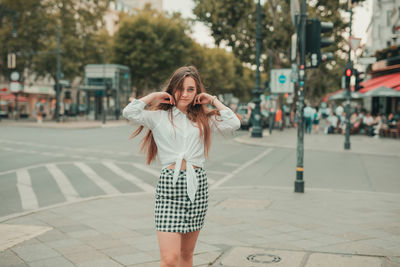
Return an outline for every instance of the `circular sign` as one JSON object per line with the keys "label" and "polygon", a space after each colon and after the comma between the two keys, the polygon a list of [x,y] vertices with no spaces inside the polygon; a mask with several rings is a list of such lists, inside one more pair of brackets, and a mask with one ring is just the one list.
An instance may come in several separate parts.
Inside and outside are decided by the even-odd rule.
{"label": "circular sign", "polygon": [[278,79],[280,81],[278,82],[282,84],[286,82],[286,76],[282,74],[281,74]]}
{"label": "circular sign", "polygon": [[20,73],[16,71],[13,71],[10,75],[11,80],[14,81],[19,81],[20,77]]}

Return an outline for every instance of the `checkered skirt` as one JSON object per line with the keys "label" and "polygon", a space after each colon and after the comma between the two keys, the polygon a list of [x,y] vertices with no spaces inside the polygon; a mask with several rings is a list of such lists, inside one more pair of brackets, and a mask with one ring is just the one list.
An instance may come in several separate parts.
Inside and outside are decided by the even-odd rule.
{"label": "checkered skirt", "polygon": [[155,200],[155,223],[157,231],[166,232],[171,232],[186,233],[199,230],[203,227],[204,221],[208,206],[208,185],[206,173],[203,168],[196,168],[195,170],[198,181],[198,189],[196,193],[194,202],[192,204],[187,194],[186,177],[186,170],[180,170],[179,177],[174,188],[172,183],[174,171],[173,169],[163,168],[157,186]]}

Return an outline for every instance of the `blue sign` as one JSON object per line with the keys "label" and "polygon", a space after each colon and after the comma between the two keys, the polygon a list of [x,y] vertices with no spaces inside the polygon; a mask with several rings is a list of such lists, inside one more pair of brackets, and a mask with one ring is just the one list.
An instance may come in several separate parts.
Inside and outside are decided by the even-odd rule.
{"label": "blue sign", "polygon": [[281,74],[278,79],[281,84],[284,84],[286,81],[286,76],[282,74]]}

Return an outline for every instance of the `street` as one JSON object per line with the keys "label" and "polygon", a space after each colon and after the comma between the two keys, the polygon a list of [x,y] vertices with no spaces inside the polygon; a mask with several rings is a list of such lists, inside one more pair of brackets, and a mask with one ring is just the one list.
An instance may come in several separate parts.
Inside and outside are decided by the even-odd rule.
{"label": "street", "polygon": [[[399,219],[398,204],[400,200],[399,161],[399,142],[395,139],[377,139],[364,136],[352,136],[352,151],[343,151],[343,136],[319,134],[305,135],[305,193],[294,193],[296,153],[296,129],[284,129],[258,139],[250,138],[248,131],[238,131],[232,136],[215,136],[206,166],[210,190],[210,205],[205,226],[200,235],[194,257],[194,266],[264,266],[268,263],[286,267],[341,266],[375,267],[379,266],[396,267],[400,266]],[[153,210],[154,192],[160,169],[159,163],[149,166],[145,165],[145,157],[139,153],[139,138],[128,140],[135,127],[123,123],[88,128],[70,127],[66,124],[55,124],[59,129],[29,123],[9,126],[3,123],[0,133],[0,202],[0,266],[111,266],[152,267],[159,266],[159,253],[154,229]]]}
{"label": "street", "polygon": [[[6,216],[57,204],[91,197],[138,192],[151,192],[156,185],[161,166],[157,162],[149,166],[145,165],[145,156],[139,152],[141,137],[127,140],[134,129],[133,125],[132,126],[85,129],[55,129],[3,127],[0,133],[0,155],[1,159],[0,170],[0,217]],[[293,186],[295,174],[296,150],[291,148],[251,146],[235,142],[232,137],[224,137],[217,135],[213,141],[209,159],[206,163],[206,168],[209,178],[210,187],[214,189],[223,186],[272,186],[289,188]],[[400,182],[397,177],[400,172],[399,158],[390,155],[350,154],[342,152],[305,151],[305,188],[315,188],[400,193]],[[234,137],[248,136],[248,131],[237,131]]]}

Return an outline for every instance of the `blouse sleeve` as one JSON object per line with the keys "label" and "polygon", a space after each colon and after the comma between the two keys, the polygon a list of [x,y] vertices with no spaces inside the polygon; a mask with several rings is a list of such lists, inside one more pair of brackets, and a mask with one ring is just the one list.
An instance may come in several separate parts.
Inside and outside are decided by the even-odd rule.
{"label": "blouse sleeve", "polygon": [[215,132],[219,131],[222,133],[231,133],[234,131],[239,129],[241,125],[240,121],[234,112],[230,109],[219,110],[220,116],[216,115],[212,116],[210,120],[210,125],[213,131]]}
{"label": "blouse sleeve", "polygon": [[160,110],[153,111],[147,110],[145,110],[146,103],[140,100],[135,99],[125,107],[122,112],[123,117],[124,117],[130,121],[131,121],[140,125],[142,125],[150,129],[154,129],[158,124],[160,120]]}

